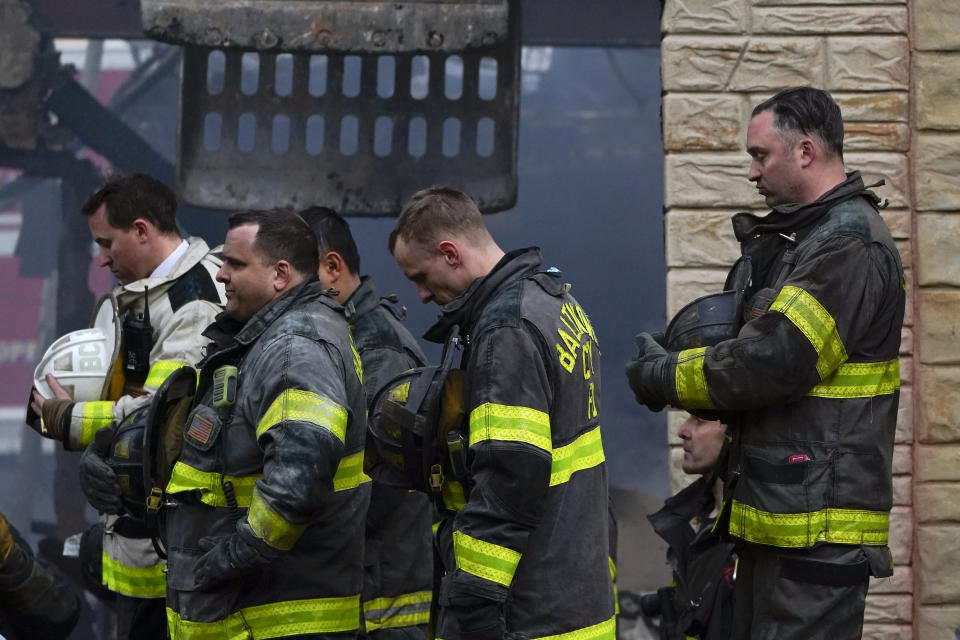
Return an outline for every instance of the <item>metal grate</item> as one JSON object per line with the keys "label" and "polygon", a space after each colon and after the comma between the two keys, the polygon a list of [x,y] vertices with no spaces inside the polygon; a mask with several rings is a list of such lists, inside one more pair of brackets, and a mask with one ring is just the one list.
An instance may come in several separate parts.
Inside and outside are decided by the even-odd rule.
{"label": "metal grate", "polygon": [[195,205],[232,209],[327,205],[349,215],[396,215],[412,192],[432,184],[445,184],[467,191],[486,212],[512,207],[516,199],[516,159],[519,83],[519,37],[515,36],[494,47],[461,52],[397,53],[386,55],[272,53],[185,47],[182,74],[178,179],[183,198]]}

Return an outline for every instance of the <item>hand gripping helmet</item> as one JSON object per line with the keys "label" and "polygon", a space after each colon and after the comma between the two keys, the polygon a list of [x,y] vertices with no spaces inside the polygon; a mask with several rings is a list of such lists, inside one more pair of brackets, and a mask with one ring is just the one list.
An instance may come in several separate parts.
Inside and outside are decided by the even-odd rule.
{"label": "hand gripping helmet", "polygon": [[412,369],[392,379],[376,393],[368,419],[368,433],[364,462],[365,472],[376,481],[386,485],[438,494],[443,482],[443,461],[446,454],[454,455],[448,443],[448,437],[462,421],[464,413],[462,372],[452,367],[454,357],[461,347],[458,328],[454,327],[445,345],[440,365]]}
{"label": "hand gripping helmet", "polygon": [[742,308],[751,276],[751,262],[749,257],[741,257],[733,267],[728,275],[722,292],[707,295],[696,299],[682,308],[671,321],[664,336],[663,346],[669,351],[680,351],[691,348],[713,346],[723,341],[736,337],[743,324]]}

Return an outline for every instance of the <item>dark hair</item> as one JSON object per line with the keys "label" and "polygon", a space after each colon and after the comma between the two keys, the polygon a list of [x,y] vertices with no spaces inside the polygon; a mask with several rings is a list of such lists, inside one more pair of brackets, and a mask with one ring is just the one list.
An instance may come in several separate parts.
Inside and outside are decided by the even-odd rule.
{"label": "dark hair", "polygon": [[150,222],[162,234],[179,234],[176,224],[177,198],[173,191],[163,183],[148,175],[140,173],[134,173],[129,175],[116,177],[109,180],[83,204],[81,211],[84,216],[91,217],[102,205],[106,205],[107,222],[113,227],[125,230],[130,228],[136,219],[142,218]]}
{"label": "dark hair", "polygon": [[826,148],[842,160],[844,131],[841,109],[826,91],[807,86],[784,89],[755,107],[751,116],[754,117],[767,110],[772,110],[774,126],[783,134],[790,135],[803,134],[819,138]]}
{"label": "dark hair", "polygon": [[397,238],[403,238],[406,243],[416,241],[422,248],[431,248],[443,234],[463,237],[473,240],[480,240],[490,238],[478,206],[469,196],[458,190],[443,186],[433,186],[414,194],[404,207],[388,240],[388,248],[393,254]]}
{"label": "dark hair", "polygon": [[252,210],[239,212],[231,215],[228,221],[230,229],[249,224],[259,225],[252,247],[262,255],[264,264],[281,260],[289,262],[293,269],[306,277],[315,277],[318,271],[319,261],[316,236],[303,219],[292,211],[279,209],[267,211]]}
{"label": "dark hair", "polygon": [[304,219],[314,232],[318,240],[320,259],[328,252],[333,251],[340,255],[349,271],[355,275],[359,274],[360,268],[360,259],[357,247],[346,220],[331,208],[320,206],[313,206],[300,212],[300,216]]}

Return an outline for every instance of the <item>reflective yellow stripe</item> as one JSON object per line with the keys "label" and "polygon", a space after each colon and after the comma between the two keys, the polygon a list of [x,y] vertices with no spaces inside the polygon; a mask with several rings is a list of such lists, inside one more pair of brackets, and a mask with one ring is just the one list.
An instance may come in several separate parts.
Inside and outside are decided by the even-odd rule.
{"label": "reflective yellow stripe", "polygon": [[567,445],[552,450],[552,460],[550,486],[554,486],[568,481],[575,472],[598,466],[605,461],[600,429],[599,426],[583,434]]}
{"label": "reflective yellow stripe", "polygon": [[457,567],[468,573],[509,587],[521,557],[520,553],[508,548],[474,538],[460,531],[453,531],[453,538],[454,553]]}
{"label": "reflective yellow stripe", "polygon": [[165,597],[166,589],[166,576],[163,571],[165,563],[144,568],[127,566],[109,557],[106,552],[102,552],[102,583],[111,591],[132,597],[147,598],[160,598]]}
{"label": "reflective yellow stripe", "polygon": [[152,387],[159,388],[168,377],[177,370],[185,366],[190,366],[186,362],[171,360],[162,360],[154,363],[150,368],[146,379],[144,383],[145,387]]}
{"label": "reflective yellow stripe", "polygon": [[828,508],[808,513],[789,513],[783,514],[766,512],[734,500],[732,504],[729,528],[730,534],[751,542],[780,547],[802,548],[812,546],[818,542],[845,544],[886,545],[888,540],[889,512],[832,508]]}
{"label": "reflective yellow stripe", "polygon": [[705,409],[714,407],[713,403],[708,392],[703,366],[706,347],[683,350],[679,352],[675,376],[675,386],[680,405],[687,409]]}
{"label": "reflective yellow stripe", "polygon": [[446,480],[442,486],[442,496],[445,509],[456,512],[465,507],[466,501],[463,485],[459,482],[451,480]]}
{"label": "reflective yellow stripe", "polygon": [[284,551],[291,549],[307,527],[307,523],[299,524],[291,523],[285,519],[265,502],[258,491],[254,491],[247,517],[249,524],[255,535],[274,548]]}
{"label": "reflective yellow stripe", "polygon": [[549,415],[545,413],[528,407],[503,405],[490,403],[486,403],[477,407],[470,413],[469,424],[469,447],[483,441],[492,440],[523,442],[550,452],[552,447]]}
{"label": "reflective yellow stripe", "polygon": [[248,640],[252,638],[263,639],[303,635],[354,631],[359,628],[360,614],[360,603],[359,596],[339,597],[284,601],[243,608],[216,622],[198,622],[183,620],[178,613],[167,607],[168,627],[172,640]]}
{"label": "reflective yellow stripe", "polygon": [[110,426],[113,421],[113,416],[114,402],[110,401],[90,401],[82,403],[80,443],[80,447],[84,448],[94,441],[95,434],[99,429]]}
{"label": "reflective yellow stripe", "polygon": [[330,430],[343,442],[347,424],[347,411],[340,405],[327,397],[308,391],[296,389],[289,389],[284,391],[275,399],[258,424],[256,434],[258,438],[266,431],[277,424],[287,421],[305,422]]}
{"label": "reflective yellow stripe", "polygon": [[616,619],[615,616],[603,622],[587,627],[564,633],[532,639],[533,640],[615,640],[616,636]]}
{"label": "reflective yellow stripe", "polygon": [[616,583],[617,569],[614,561],[612,557],[608,556],[609,569],[613,588],[613,594],[615,609],[615,615],[619,615],[620,611],[618,597],[618,589]]}
{"label": "reflective yellow stripe", "polygon": [[363,472],[364,452],[362,452],[345,456],[341,459],[334,477],[333,482],[335,491],[342,491],[355,488],[360,485],[371,481],[371,478]]}
{"label": "reflective yellow stripe", "polygon": [[419,625],[429,623],[432,591],[426,590],[401,595],[396,597],[382,597],[363,603],[366,632],[387,628],[394,628]]}
{"label": "reflective yellow stripe", "polygon": [[853,363],[847,362],[839,366],[832,376],[809,391],[807,395],[816,397],[835,398],[866,398],[892,394],[900,388],[899,358],[890,361],[871,363]]}
{"label": "reflective yellow stripe", "polygon": [[835,320],[816,298],[804,290],[794,286],[784,286],[771,306],[769,310],[782,312],[808,339],[818,356],[817,369],[821,379],[825,379],[842,363],[847,359],[845,348],[836,329]]}
{"label": "reflective yellow stripe", "polygon": [[410,382],[405,382],[389,390],[388,395],[388,399],[401,404],[405,404],[408,398],[410,386]]}
{"label": "reflective yellow stripe", "polygon": [[[205,504],[215,507],[229,507],[222,489],[220,473],[202,471],[179,461],[174,465],[169,483],[166,488],[166,492],[170,494],[196,490],[201,491],[200,500]],[[246,508],[250,506],[255,483],[263,475],[255,474],[247,476],[225,476],[223,480],[232,482],[238,506]]]}

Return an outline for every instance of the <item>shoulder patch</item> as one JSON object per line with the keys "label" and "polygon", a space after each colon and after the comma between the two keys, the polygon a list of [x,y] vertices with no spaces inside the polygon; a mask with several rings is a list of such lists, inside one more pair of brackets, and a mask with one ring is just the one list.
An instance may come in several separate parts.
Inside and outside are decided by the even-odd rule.
{"label": "shoulder patch", "polygon": [[168,291],[168,295],[172,309],[174,313],[187,303],[198,300],[205,300],[219,305],[220,299],[215,283],[209,272],[203,267],[202,263],[198,263],[174,282]]}

